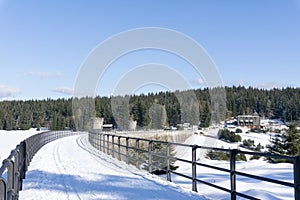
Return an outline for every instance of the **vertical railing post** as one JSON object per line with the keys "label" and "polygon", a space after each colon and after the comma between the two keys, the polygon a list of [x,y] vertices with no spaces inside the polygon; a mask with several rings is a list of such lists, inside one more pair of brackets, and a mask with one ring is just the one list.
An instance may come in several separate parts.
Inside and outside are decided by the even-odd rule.
{"label": "vertical railing post", "polygon": [[98,146],[98,150],[101,151],[101,133],[99,132],[97,132],[97,136]]}
{"label": "vertical railing post", "polygon": [[107,136],[107,153],[109,156],[109,135],[105,135]]}
{"label": "vertical railing post", "polygon": [[153,146],[153,142],[151,139],[148,144],[148,159],[149,165],[148,163],[149,169],[150,174],[153,170],[152,167],[152,156]]}
{"label": "vertical railing post", "polygon": [[100,133],[100,151],[104,151],[103,148],[103,135],[104,134]]}
{"label": "vertical railing post", "polygon": [[103,142],[103,152],[106,153],[106,148],[105,145],[106,147],[105,143],[106,144],[105,140],[106,142],[105,138],[106,140],[106,135],[102,134]]}
{"label": "vertical railing post", "polygon": [[97,138],[96,136],[98,143],[98,149],[100,152],[101,142],[101,136],[100,132],[94,132],[97,134]]}
{"label": "vertical railing post", "polygon": [[8,199],[12,199],[13,197],[13,192],[14,176],[14,170],[13,161],[11,160],[6,159],[2,162],[4,163],[5,162],[9,163],[7,165],[7,197]]}
{"label": "vertical railing post", "polygon": [[114,151],[114,144],[115,146],[114,138],[115,136],[113,134],[112,139],[112,147],[111,154],[112,152],[112,157],[115,158],[115,157],[114,154],[115,156]]}
{"label": "vertical railing post", "polygon": [[121,136],[118,136],[118,158],[121,162]]}
{"label": "vertical railing post", "polygon": [[106,152],[107,150],[107,138],[106,134],[103,134],[103,152],[108,153]]}
{"label": "vertical railing post", "polygon": [[139,149],[140,148],[139,141],[141,140],[137,139],[136,140],[136,166],[139,170],[140,169],[139,162],[139,158],[140,160],[139,156],[140,158],[139,153],[140,152]]}
{"label": "vertical railing post", "polygon": [[171,150],[170,147],[171,147],[169,142],[167,145],[167,158],[166,156],[167,160],[167,180],[171,182],[171,170],[170,155]]}
{"label": "vertical railing post", "polygon": [[99,140],[100,146],[99,150],[102,151],[103,151],[102,146],[102,138],[103,134],[101,133],[99,133]]}
{"label": "vertical railing post", "polygon": [[18,189],[21,190],[22,190],[22,186],[23,180],[25,177],[26,169],[25,171],[26,161],[26,152],[25,148],[26,148],[25,144],[26,144],[23,140],[20,144],[19,149],[19,163],[18,170],[20,174],[19,178],[19,182]]}
{"label": "vertical railing post", "polygon": [[96,133],[93,132],[91,135],[90,139],[91,141],[92,146],[97,149],[97,142],[96,137]]}
{"label": "vertical railing post", "polygon": [[98,133],[97,131],[99,143],[99,150],[102,151],[101,149],[102,147],[102,133],[99,131]]}
{"label": "vertical railing post", "polygon": [[22,141],[21,145],[23,149],[22,154],[23,152],[22,158],[23,156],[22,160],[23,159],[22,177],[20,178],[25,179],[26,175],[27,168],[26,163],[26,156],[27,158],[26,149],[26,142],[24,141]]}
{"label": "vertical railing post", "polygon": [[0,199],[2,200],[6,200],[7,198],[7,185],[5,180],[1,177],[0,178]]}
{"label": "vertical railing post", "polygon": [[[20,171],[19,173],[20,157],[20,153],[17,149],[13,150],[14,154],[14,182],[13,184],[14,194],[18,194],[19,189]],[[16,147],[19,148],[19,145]]]}
{"label": "vertical railing post", "polygon": [[[25,172],[28,170],[29,157],[29,153],[28,153],[30,150],[29,144],[30,142],[30,138],[27,140],[25,140],[25,155],[26,153],[25,158],[25,170],[24,168]],[[26,176],[25,174],[24,179]]]}
{"label": "vertical railing post", "polygon": [[234,149],[230,151],[230,176],[231,192],[231,200],[236,200],[236,161],[237,149]]}
{"label": "vertical railing post", "polygon": [[196,153],[197,147],[198,146],[194,145],[192,147],[192,190],[195,192],[197,192],[197,182],[196,180],[197,176],[196,172],[197,174],[196,169]]}
{"label": "vertical railing post", "polygon": [[300,200],[300,156],[296,156],[294,161],[294,196],[295,200]]}
{"label": "vertical railing post", "polygon": [[126,137],[126,163],[129,164],[129,139],[130,138]]}

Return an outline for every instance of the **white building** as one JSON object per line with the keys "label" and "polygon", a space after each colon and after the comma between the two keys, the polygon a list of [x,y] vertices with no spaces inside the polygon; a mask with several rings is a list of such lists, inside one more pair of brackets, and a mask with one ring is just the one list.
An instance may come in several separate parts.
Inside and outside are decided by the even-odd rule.
{"label": "white building", "polygon": [[102,129],[102,126],[104,122],[104,118],[103,118],[96,117],[92,119],[92,129],[98,129],[96,130]]}
{"label": "white building", "polygon": [[257,115],[239,115],[237,118],[238,122],[238,126],[257,127],[260,127],[260,117]]}

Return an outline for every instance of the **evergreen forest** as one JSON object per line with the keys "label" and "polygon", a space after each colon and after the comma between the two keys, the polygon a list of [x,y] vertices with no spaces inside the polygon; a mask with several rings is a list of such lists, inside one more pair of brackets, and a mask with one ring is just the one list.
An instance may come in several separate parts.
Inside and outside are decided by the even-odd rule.
{"label": "evergreen forest", "polygon": [[[252,114],[256,111],[261,117],[281,119],[283,121],[298,121],[300,118],[300,88],[293,88],[273,89],[269,90],[253,88],[252,87],[246,88],[241,86],[237,87],[225,87],[226,95],[226,118],[233,117],[242,114]],[[25,130],[31,128],[47,127],[52,130],[57,130],[70,129],[75,130],[74,114],[72,110],[72,98],[64,99],[24,100],[0,101],[0,129],[7,130]],[[165,111],[159,111],[165,115],[166,126],[176,126],[177,124],[187,122],[182,120],[183,116],[176,93],[182,93],[184,97],[184,91],[177,91],[175,92],[167,92],[151,93],[139,95],[132,95],[119,98],[129,98],[129,108],[131,118],[136,121],[138,127],[146,127],[150,123],[149,111],[154,110],[153,105],[155,104],[162,105]],[[199,119],[201,126],[206,127],[211,124],[211,114],[210,97],[209,88],[190,90],[195,93],[199,103],[199,108],[200,114]],[[98,96],[94,98],[96,116],[104,118],[104,123],[108,124],[112,124],[117,127],[111,107],[111,97],[102,97]],[[189,123],[197,125],[196,121]],[[191,108],[196,105],[190,104]]]}

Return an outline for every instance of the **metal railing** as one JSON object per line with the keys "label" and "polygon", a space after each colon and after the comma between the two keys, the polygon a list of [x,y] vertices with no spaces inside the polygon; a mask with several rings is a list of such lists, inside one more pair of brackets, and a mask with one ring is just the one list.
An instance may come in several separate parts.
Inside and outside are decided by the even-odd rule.
{"label": "metal railing", "polygon": [[64,137],[79,134],[74,132],[68,131],[50,131],[46,132],[43,132],[32,136],[28,138],[23,141],[12,151],[7,159],[3,160],[2,165],[0,169],[0,200],[13,200],[18,199],[18,195],[20,190],[22,190],[22,183],[25,178],[26,172],[31,161],[34,155],[46,144],[50,142],[58,139]]}
{"label": "metal railing", "polygon": [[[129,164],[135,165],[138,169],[145,169],[151,173],[163,171],[166,175],[168,181],[172,181],[172,173],[190,180],[193,191],[197,192],[197,183],[201,183],[215,188],[221,190],[230,194],[232,200],[235,200],[237,196],[238,196],[248,199],[259,199],[254,197],[237,191],[237,176],[240,176],[267,182],[284,186],[294,188],[294,200],[300,200],[300,156],[292,157],[266,153],[242,151],[235,149],[226,149],[206,147],[195,145],[190,145],[168,142],[131,137],[121,136],[107,132],[89,131],[88,140],[93,147]],[[236,170],[237,155],[241,154],[277,159],[283,159],[293,163],[293,168],[294,182],[288,182],[246,173]],[[196,157],[197,151],[201,149],[224,152],[229,154],[229,169],[197,162]],[[197,166],[200,166],[224,172],[229,174],[230,182],[230,188],[226,188],[213,183],[202,180],[197,176]],[[171,163],[176,161],[187,163],[191,165],[191,170],[190,174],[179,173],[173,169]],[[183,147],[190,150],[192,159],[190,160],[176,157],[172,153],[173,147]]]}

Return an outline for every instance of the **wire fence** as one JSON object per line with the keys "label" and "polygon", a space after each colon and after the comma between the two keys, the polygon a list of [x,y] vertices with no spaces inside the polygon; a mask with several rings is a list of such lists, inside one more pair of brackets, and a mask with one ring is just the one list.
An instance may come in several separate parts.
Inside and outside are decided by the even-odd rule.
{"label": "wire fence", "polygon": [[[294,200],[300,200],[300,156],[292,157],[267,153],[244,151],[233,149],[214,148],[195,145],[190,145],[161,141],[131,137],[122,136],[107,132],[102,132],[94,130],[89,132],[88,138],[91,145],[95,148],[120,160],[137,167],[137,168],[146,170],[151,173],[160,174],[165,173],[167,181],[172,181],[172,174],[189,179],[192,187],[193,191],[198,192],[197,184],[199,183],[204,184],[223,191],[229,193],[232,200],[235,200],[238,196],[243,198],[256,200],[257,198],[237,191],[237,176],[271,183],[295,189],[294,190]],[[275,159],[282,159],[287,161],[293,163],[293,171],[294,181],[290,182],[282,180],[278,180],[270,178],[247,173],[236,170],[237,157],[242,154],[247,155],[263,157]],[[222,152],[229,154],[229,168],[225,168],[209,165],[196,160],[197,151],[204,150]],[[226,173],[228,173],[230,181],[230,185],[228,188],[206,181],[200,179],[197,175],[197,166],[208,168]],[[176,167],[172,166],[175,161],[179,161],[191,165],[191,172],[187,174],[176,171]],[[172,150],[177,147],[187,148],[191,155],[191,159],[176,157]]]}
{"label": "wire fence", "polygon": [[46,144],[50,142],[61,138],[78,134],[79,133],[68,131],[50,131],[46,132],[43,132],[32,136],[26,139],[16,146],[14,150],[13,149],[7,159],[3,160],[2,165],[0,169],[0,200],[13,200],[18,199],[18,195],[20,190],[22,190],[22,184],[24,179],[30,163],[34,155]]}

